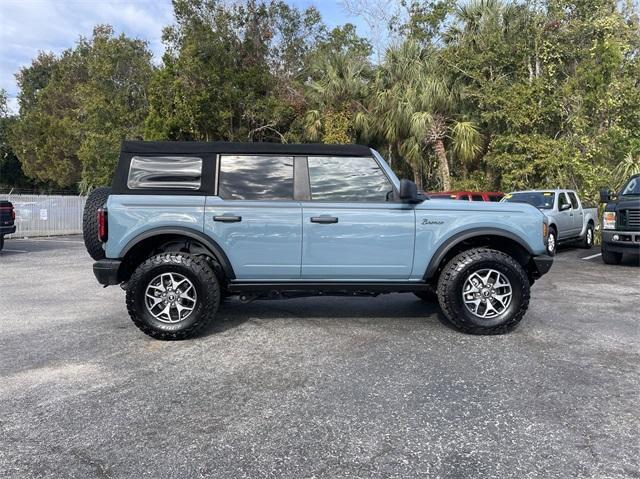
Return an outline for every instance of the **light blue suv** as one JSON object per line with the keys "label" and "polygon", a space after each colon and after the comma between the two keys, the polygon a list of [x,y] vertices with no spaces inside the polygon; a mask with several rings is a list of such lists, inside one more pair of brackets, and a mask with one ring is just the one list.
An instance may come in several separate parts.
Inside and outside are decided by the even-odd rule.
{"label": "light blue suv", "polygon": [[157,339],[180,339],[194,335],[215,318],[221,298],[237,294],[241,300],[312,295],[373,295],[396,292],[412,292],[426,301],[438,300],[445,317],[462,331],[479,334],[505,333],[519,323],[528,308],[530,284],[550,269],[553,259],[546,254],[547,219],[540,211],[529,204],[446,201],[429,201],[417,192],[415,183],[398,179],[377,151],[361,145],[337,145],[201,142],[124,142],[112,187],[95,190],[86,203],[84,232],[87,249],[95,260],[94,273],[101,285],[123,284],[130,317],[141,330]]}

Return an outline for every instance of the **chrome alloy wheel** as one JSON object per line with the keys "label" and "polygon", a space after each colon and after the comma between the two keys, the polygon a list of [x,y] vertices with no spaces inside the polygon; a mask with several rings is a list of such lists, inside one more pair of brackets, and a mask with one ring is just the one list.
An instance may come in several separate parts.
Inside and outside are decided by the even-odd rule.
{"label": "chrome alloy wheel", "polygon": [[194,311],[197,301],[197,294],[193,283],[183,275],[171,272],[158,275],[148,284],[145,294],[145,304],[148,311],[154,318],[163,323],[177,323],[186,319]]}
{"label": "chrome alloy wheel", "polygon": [[587,229],[586,238],[586,243],[587,245],[591,245],[593,242],[593,230],[590,228]]}
{"label": "chrome alloy wheel", "polygon": [[555,250],[556,245],[555,234],[552,233],[548,235],[547,242],[547,250],[550,254],[554,252]]}
{"label": "chrome alloy wheel", "polygon": [[492,269],[482,269],[469,274],[464,284],[462,294],[463,299],[466,309],[476,316],[485,319],[490,319],[495,317],[504,312],[509,306],[512,299],[513,293],[511,284],[504,274]]}

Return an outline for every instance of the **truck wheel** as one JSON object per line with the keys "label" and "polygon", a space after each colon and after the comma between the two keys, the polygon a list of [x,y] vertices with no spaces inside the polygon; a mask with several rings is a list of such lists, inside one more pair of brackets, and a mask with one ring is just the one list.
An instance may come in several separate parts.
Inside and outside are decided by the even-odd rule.
{"label": "truck wheel", "polygon": [[547,253],[551,256],[555,256],[556,254],[557,240],[557,233],[556,229],[552,225],[549,229],[549,231],[547,241]]}
{"label": "truck wheel", "polygon": [[593,227],[590,223],[587,228],[587,230],[584,237],[582,241],[582,247],[585,249],[591,249],[593,245],[594,237],[594,229]]}
{"label": "truck wheel", "polygon": [[96,261],[105,258],[105,252],[98,237],[98,228],[97,213],[98,209],[103,207],[107,200],[111,192],[111,188],[105,187],[95,189],[91,192],[86,201],[83,213],[83,237],[85,246],[90,256]]}
{"label": "truck wheel", "polygon": [[445,316],[455,327],[464,332],[474,334],[503,334],[514,328],[522,319],[528,307],[530,295],[530,287],[526,272],[518,262],[507,254],[491,249],[478,248],[465,251],[455,257],[446,265],[439,278],[437,291],[440,305]]}
{"label": "truck wheel", "polygon": [[149,258],[136,269],[127,284],[126,295],[127,308],[130,316],[135,325],[146,334],[154,338],[164,340],[175,340],[184,339],[194,336],[214,319],[220,303],[220,288],[218,280],[209,264],[201,257],[180,253],[164,253]]}
{"label": "truck wheel", "polygon": [[618,265],[621,263],[623,255],[622,253],[608,251],[603,248],[601,250],[603,262],[606,264],[614,265]]}

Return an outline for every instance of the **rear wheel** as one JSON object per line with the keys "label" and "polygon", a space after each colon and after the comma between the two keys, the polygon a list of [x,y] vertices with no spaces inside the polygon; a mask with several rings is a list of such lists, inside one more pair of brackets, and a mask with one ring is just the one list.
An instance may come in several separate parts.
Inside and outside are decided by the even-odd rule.
{"label": "rear wheel", "polygon": [[446,265],[439,278],[437,291],[441,308],[447,320],[462,331],[473,334],[500,334],[508,332],[520,322],[528,308],[530,292],[527,274],[519,263],[509,255],[495,250],[481,248],[464,251],[455,257]]}
{"label": "rear wheel", "polygon": [[98,209],[104,206],[111,192],[111,188],[105,187],[95,189],[91,192],[86,201],[83,213],[83,238],[87,251],[92,258],[97,261],[105,258],[105,252],[103,248],[102,243],[98,237],[98,220],[97,215]]}
{"label": "rear wheel", "polygon": [[622,253],[614,252],[607,251],[604,247],[601,251],[602,255],[603,262],[607,264],[616,265],[620,264],[622,260],[623,255]]}
{"label": "rear wheel", "polygon": [[587,230],[584,237],[582,241],[582,247],[586,249],[591,249],[593,245],[594,237],[594,229],[593,227],[590,223],[587,227]]}
{"label": "rear wheel", "polygon": [[220,302],[220,288],[218,280],[209,264],[201,257],[178,253],[164,253],[150,258],[138,267],[127,284],[126,298],[129,315],[136,326],[146,334],[157,339],[168,340],[186,339],[195,335],[214,319]]}

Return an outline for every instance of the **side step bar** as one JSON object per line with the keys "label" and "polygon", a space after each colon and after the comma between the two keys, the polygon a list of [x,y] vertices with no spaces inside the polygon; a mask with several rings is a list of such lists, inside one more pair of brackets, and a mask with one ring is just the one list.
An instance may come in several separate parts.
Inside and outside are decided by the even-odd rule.
{"label": "side step bar", "polygon": [[332,293],[376,293],[409,292],[424,291],[429,289],[429,285],[424,282],[356,282],[352,283],[346,282],[338,282],[334,283],[330,282],[231,282],[226,286],[229,292],[238,294],[245,293],[274,292],[307,292]]}

